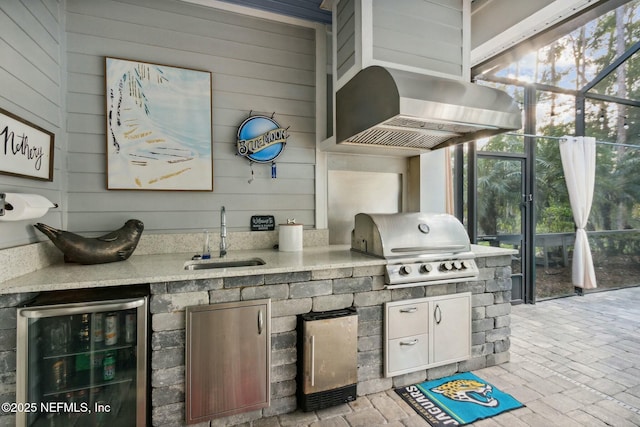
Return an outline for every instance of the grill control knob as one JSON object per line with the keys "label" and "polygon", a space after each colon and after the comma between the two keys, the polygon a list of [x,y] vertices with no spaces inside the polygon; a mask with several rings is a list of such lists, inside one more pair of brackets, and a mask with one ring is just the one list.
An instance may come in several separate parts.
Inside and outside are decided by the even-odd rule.
{"label": "grill control knob", "polygon": [[462,263],[459,261],[454,261],[453,266],[454,269],[458,270],[462,269]]}
{"label": "grill control knob", "polygon": [[441,270],[446,271],[450,271],[453,267],[452,263],[450,262],[444,262],[441,266]]}
{"label": "grill control knob", "polygon": [[459,262],[461,263],[461,269],[465,269],[468,268],[468,264],[464,261]]}
{"label": "grill control knob", "polygon": [[432,266],[429,264],[422,264],[419,271],[424,274],[428,273],[432,271]]}
{"label": "grill control knob", "polygon": [[412,270],[410,266],[401,266],[399,270],[399,273],[402,275],[406,275],[404,276],[411,274]]}

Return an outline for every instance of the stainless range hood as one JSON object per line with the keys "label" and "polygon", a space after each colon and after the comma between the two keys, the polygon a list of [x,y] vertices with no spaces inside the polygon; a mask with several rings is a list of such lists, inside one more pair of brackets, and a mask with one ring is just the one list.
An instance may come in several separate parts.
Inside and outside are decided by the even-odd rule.
{"label": "stainless range hood", "polygon": [[515,130],[521,129],[521,112],[516,102],[507,94],[501,90],[466,82],[374,66],[370,66],[360,71],[336,93],[336,143],[369,146],[383,146],[427,151]]}

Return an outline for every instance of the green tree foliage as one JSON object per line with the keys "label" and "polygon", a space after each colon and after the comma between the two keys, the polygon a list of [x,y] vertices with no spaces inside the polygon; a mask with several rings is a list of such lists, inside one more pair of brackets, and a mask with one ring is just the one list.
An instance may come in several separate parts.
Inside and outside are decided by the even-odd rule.
{"label": "green tree foliage", "polygon": [[[558,137],[575,134],[575,121],[584,114],[586,134],[599,140],[618,144],[597,144],[597,158],[596,187],[588,228],[592,230],[611,230],[640,227],[640,109],[614,102],[588,99],[584,111],[575,112],[575,97],[553,91],[537,90],[536,135],[548,137]],[[599,18],[552,43],[531,55],[496,72],[499,77],[522,79],[564,89],[579,90],[588,84],[603,70],[640,39],[640,0],[635,0]],[[557,140],[541,137],[535,139],[536,196],[535,207],[538,233],[555,232],[570,232],[574,230],[569,201]],[[491,170],[478,169],[479,185],[484,200],[478,200],[479,218],[498,216],[492,224],[487,218],[480,227],[485,233],[510,227],[508,223],[500,224],[500,216],[510,209],[513,184],[504,177],[513,172],[494,164]],[[640,54],[636,54],[590,90],[599,94],[626,99],[640,99]],[[499,136],[493,138],[484,146],[483,151],[522,152],[522,139],[515,143],[513,137]],[[507,86],[505,89],[518,99],[521,92]]]}

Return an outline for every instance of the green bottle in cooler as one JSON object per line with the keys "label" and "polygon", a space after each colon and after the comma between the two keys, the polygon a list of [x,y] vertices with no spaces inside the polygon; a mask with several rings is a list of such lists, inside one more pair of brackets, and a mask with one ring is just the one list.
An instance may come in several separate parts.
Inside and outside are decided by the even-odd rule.
{"label": "green bottle in cooler", "polygon": [[103,380],[108,381],[113,380],[115,376],[116,366],[116,360],[112,352],[108,352],[105,356],[103,362]]}

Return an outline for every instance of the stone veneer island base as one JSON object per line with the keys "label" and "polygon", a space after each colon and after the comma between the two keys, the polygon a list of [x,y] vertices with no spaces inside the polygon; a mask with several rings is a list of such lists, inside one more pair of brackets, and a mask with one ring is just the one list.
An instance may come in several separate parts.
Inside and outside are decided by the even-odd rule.
{"label": "stone veneer island base", "polygon": [[[504,363],[509,360],[511,279],[510,256],[477,258],[480,275],[477,281],[416,287],[392,290],[384,289],[383,266],[359,267],[223,278],[197,281],[170,282],[151,285],[152,344],[151,383],[152,418],[154,426],[177,425],[184,421],[185,325],[184,308],[188,306],[233,301],[268,298],[272,299],[271,404],[268,408],[211,421],[212,426],[240,424],[264,417],[292,412],[297,409],[296,394],[296,315],[313,311],[325,311],[355,306],[358,314],[358,395],[366,395],[417,382]],[[472,356],[469,360],[389,378],[383,377],[383,303],[391,301],[458,293],[472,292]]]}
{"label": "stone veneer island base", "polygon": [[[240,424],[261,418],[296,411],[296,315],[313,311],[325,311],[355,306],[358,314],[358,395],[366,395],[425,380],[500,364],[509,361],[511,293],[511,259],[508,251],[481,249],[476,259],[480,272],[478,280],[459,283],[433,285],[392,290],[385,289],[382,264],[328,269],[314,269],[281,273],[150,283],[151,344],[150,382],[151,420],[153,426],[172,426],[185,425],[185,307],[223,302],[270,298],[272,306],[271,331],[271,404],[268,408],[213,420],[211,426]],[[390,378],[383,377],[383,306],[385,302],[458,293],[472,292],[472,357],[464,361]],[[4,402],[15,402],[16,342],[16,307],[35,296],[35,292],[0,294],[0,396]],[[0,425],[15,425],[14,416],[0,413]]]}

